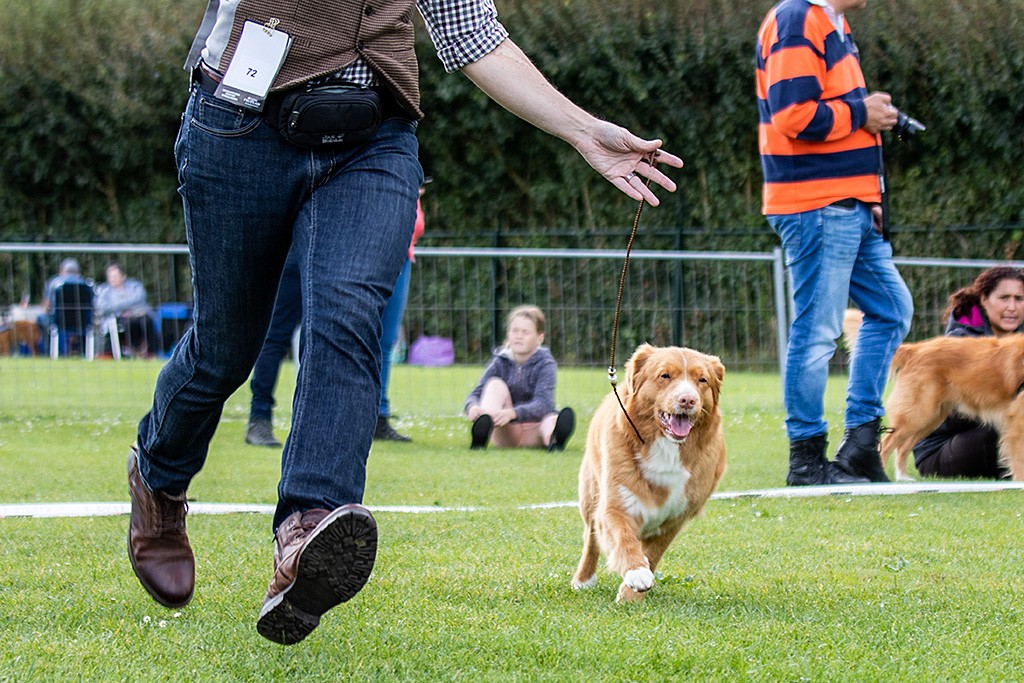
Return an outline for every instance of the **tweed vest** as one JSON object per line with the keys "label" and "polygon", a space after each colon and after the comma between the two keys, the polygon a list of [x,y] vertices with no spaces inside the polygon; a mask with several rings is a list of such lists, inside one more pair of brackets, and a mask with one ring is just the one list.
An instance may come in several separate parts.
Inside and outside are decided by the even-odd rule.
{"label": "tweed vest", "polygon": [[338,71],[361,57],[369,64],[407,112],[416,119],[421,118],[417,60],[414,47],[414,28],[411,15],[414,0],[239,0],[229,40],[222,59],[226,65],[234,54],[244,23],[249,20],[262,25],[276,19],[276,28],[288,34],[293,40],[288,54],[271,90],[285,89],[317,77]]}

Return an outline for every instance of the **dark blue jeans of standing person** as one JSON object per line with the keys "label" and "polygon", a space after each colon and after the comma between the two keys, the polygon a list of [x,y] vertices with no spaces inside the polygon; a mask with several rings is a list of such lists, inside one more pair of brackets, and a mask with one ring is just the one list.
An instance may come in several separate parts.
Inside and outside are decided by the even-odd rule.
{"label": "dark blue jeans of standing person", "polygon": [[913,311],[912,296],[894,264],[891,244],[875,232],[870,206],[858,201],[852,209],[835,205],[791,215],[768,215],[767,220],[781,239],[793,287],[795,313],[788,342],[784,391],[787,436],[794,442],[828,433],[824,414],[824,400],[829,364],[842,330],[843,313],[851,299],[865,315],[853,354],[848,383],[845,426],[849,429],[872,421],[884,414],[882,398],[891,359],[910,328]]}
{"label": "dark blue jeans of standing person", "polygon": [[296,250],[289,250],[281,276],[270,324],[263,346],[253,368],[250,384],[251,393],[250,420],[270,420],[275,403],[274,392],[282,360],[289,351],[294,332],[302,317],[302,297],[299,261]]}
{"label": "dark blue jeans of standing person", "polygon": [[379,416],[390,417],[390,406],[388,393],[390,381],[391,359],[393,348],[398,339],[404,312],[408,297],[411,275],[412,261],[407,259],[400,273],[392,294],[385,308],[383,315],[383,330],[381,338],[382,359],[381,372],[381,393],[378,412]]}
{"label": "dark blue jeans of standing person", "polygon": [[274,529],[291,513],[316,508],[330,509],[362,500],[366,463],[379,406],[381,315],[408,252],[421,177],[414,122],[396,117],[383,122],[372,142],[354,148],[306,150],[291,146],[260,115],[216,100],[212,94],[194,86],[175,145],[193,283],[193,327],[186,333],[158,377],[152,408],[138,424],[139,472],[152,490],[173,494],[183,492],[203,466],[225,401],[248,377],[265,339],[288,247],[297,251],[303,290],[302,350],[289,436],[284,447]]}

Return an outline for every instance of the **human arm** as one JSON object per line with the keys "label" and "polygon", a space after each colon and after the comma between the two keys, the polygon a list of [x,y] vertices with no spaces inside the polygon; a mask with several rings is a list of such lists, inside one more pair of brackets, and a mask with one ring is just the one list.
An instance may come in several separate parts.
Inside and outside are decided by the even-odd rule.
{"label": "human arm", "polygon": [[109,299],[109,294],[110,286],[105,283],[96,286],[94,293],[94,309],[95,313],[98,318],[103,318],[114,313],[110,310],[111,306]]}
{"label": "human arm", "polygon": [[586,112],[555,89],[509,37],[481,58],[462,67],[462,71],[476,86],[509,111],[542,130],[571,144],[593,168],[620,190],[635,200],[644,200],[656,207],[660,203],[652,191],[644,185],[641,175],[670,192],[676,189],[675,183],[653,165],[643,162],[651,153],[656,154],[656,162],[675,167],[684,165],[681,159],[661,149],[661,140],[644,140],[615,124],[598,119]]}
{"label": "human arm", "polygon": [[127,279],[124,284],[124,298],[121,303],[122,307],[122,314],[139,315],[144,315],[148,313],[149,309],[145,287],[140,281],[133,279]]}
{"label": "human arm", "polygon": [[[849,39],[843,43],[828,40],[827,32],[833,29],[831,23],[822,17],[815,19],[787,12],[763,24],[758,40],[758,96],[767,110],[762,112],[762,122],[769,121],[777,132],[790,139],[817,142],[829,142],[846,138],[862,128],[872,135],[891,128],[896,123],[896,112],[887,93],[867,93],[855,49]],[[830,97],[824,98],[826,90],[830,91]]]}
{"label": "human arm", "polygon": [[144,286],[138,280],[126,280],[120,287],[116,288],[104,283],[98,286],[96,290],[95,309],[100,316],[144,315],[148,313],[148,308]]}
{"label": "human arm", "polygon": [[[555,393],[557,378],[557,364],[552,356],[548,355],[541,362],[529,369],[529,374],[526,378],[529,391],[529,398],[518,403],[513,395],[514,418],[521,422],[537,422],[547,415],[555,411]],[[521,385],[518,393],[522,393]]]}
{"label": "human arm", "polygon": [[461,70],[486,94],[513,113],[539,128],[572,144],[596,170],[627,195],[638,200],[642,198],[656,206],[658,200],[635,174],[647,177],[669,191],[674,191],[676,185],[653,166],[641,162],[650,154],[657,154],[657,161],[680,168],[683,160],[660,149],[661,140],[644,141],[614,124],[598,120],[568,100],[551,85],[508,36],[507,32],[498,20],[493,0],[417,0],[417,5],[446,71],[450,73]]}

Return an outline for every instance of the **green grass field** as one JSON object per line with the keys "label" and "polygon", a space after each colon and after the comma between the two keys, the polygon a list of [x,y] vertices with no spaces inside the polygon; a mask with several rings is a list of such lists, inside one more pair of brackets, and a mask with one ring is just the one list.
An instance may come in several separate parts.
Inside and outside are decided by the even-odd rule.
{"label": "green grass field", "polygon": [[[568,587],[579,553],[581,522],[572,506],[537,509],[522,506],[572,501],[587,418],[608,387],[602,370],[562,369],[558,401],[576,406],[582,423],[565,454],[522,450],[471,452],[459,409],[480,368],[427,369],[398,366],[391,395],[398,426],[415,442],[373,446],[365,504],[478,508],[471,511],[378,512],[381,548],[370,584],[353,601],[330,612],[306,642],[287,648],[258,637],[253,626],[272,567],[269,515],[191,515],[188,525],[197,560],[197,589],[191,605],[178,611],[161,608],[139,587],[124,553],[127,517],[0,519],[0,681],[253,681],[257,680],[574,681],[752,680],[757,681],[1019,681],[1024,662],[1021,492],[713,500],[667,551],[655,588],[641,605],[614,605],[617,577],[602,571],[595,589],[577,594]],[[127,500],[123,460],[150,395],[158,363],[85,363],[3,359],[0,368],[0,504]],[[730,466],[719,491],[737,491],[782,486],[787,462],[778,376],[727,373],[722,399]],[[280,454],[242,444],[249,392],[244,388],[229,401],[206,467],[189,491],[197,502],[274,503]],[[828,390],[833,449],[840,439],[843,378],[835,377]],[[287,365],[279,389],[278,431],[283,437],[294,379]],[[77,394],[79,386],[93,387],[99,400]]]}

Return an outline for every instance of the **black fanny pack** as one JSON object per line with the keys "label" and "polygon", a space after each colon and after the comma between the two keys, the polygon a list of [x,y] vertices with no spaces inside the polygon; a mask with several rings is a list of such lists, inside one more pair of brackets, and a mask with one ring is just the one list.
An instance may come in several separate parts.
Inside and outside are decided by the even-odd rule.
{"label": "black fanny pack", "polygon": [[376,132],[381,122],[381,102],[378,93],[371,89],[330,86],[308,90],[299,90],[286,94],[282,100],[278,111],[276,124],[282,136],[290,143],[303,148],[311,148],[329,145],[354,146],[370,140]]}

